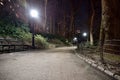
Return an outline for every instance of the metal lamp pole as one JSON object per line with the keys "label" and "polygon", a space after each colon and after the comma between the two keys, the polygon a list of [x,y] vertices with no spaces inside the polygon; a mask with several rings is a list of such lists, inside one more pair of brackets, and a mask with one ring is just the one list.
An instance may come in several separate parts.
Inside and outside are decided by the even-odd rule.
{"label": "metal lamp pole", "polygon": [[[36,23],[32,22],[32,29],[31,27],[32,31],[31,29],[32,33],[32,48],[35,49],[35,31],[34,30],[35,24]],[[30,15],[34,20],[36,18],[37,20],[38,16],[38,11],[34,9],[33,9],[31,10],[30,11]]]}
{"label": "metal lamp pole", "polygon": [[32,31],[32,48],[35,49],[35,36],[34,27],[35,27],[33,22],[33,24],[32,28],[33,26]]}

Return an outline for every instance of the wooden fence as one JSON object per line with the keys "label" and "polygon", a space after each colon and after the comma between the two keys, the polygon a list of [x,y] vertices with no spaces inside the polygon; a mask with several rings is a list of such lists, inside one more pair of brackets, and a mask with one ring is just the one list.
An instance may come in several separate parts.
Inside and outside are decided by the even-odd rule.
{"label": "wooden fence", "polygon": [[0,39],[0,53],[11,52],[19,51],[26,50],[30,49],[32,47],[29,45],[27,45],[22,42],[22,41],[10,39]]}

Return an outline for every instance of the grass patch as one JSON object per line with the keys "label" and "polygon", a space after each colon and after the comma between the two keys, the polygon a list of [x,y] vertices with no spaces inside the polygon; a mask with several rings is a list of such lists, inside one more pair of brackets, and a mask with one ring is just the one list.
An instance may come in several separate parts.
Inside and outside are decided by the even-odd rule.
{"label": "grass patch", "polygon": [[104,56],[105,59],[111,61],[111,62],[115,62],[120,63],[120,55],[113,54],[105,53]]}

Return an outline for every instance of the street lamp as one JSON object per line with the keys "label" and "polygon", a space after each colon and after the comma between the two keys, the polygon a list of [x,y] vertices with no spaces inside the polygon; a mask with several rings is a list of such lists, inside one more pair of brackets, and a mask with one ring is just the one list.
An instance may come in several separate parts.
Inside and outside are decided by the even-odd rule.
{"label": "street lamp", "polygon": [[[39,18],[39,14],[37,10],[33,9],[31,10],[30,11],[30,16],[35,19]],[[32,47],[34,50],[35,46],[35,41],[34,38],[35,40],[34,33],[35,35],[34,29],[34,25],[32,25],[32,30],[31,28],[32,32]]]}
{"label": "street lamp", "polygon": [[39,16],[38,15],[38,11],[34,9],[33,8],[30,12],[30,16],[33,18],[38,18]]}
{"label": "street lamp", "polygon": [[83,36],[86,37],[87,35],[86,31],[85,33],[84,31]]}

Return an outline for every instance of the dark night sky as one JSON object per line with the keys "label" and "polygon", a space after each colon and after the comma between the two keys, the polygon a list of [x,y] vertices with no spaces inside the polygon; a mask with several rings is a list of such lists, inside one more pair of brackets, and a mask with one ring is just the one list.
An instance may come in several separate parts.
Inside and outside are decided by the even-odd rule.
{"label": "dark night sky", "polygon": [[77,15],[76,20],[75,24],[76,22],[76,27],[79,27],[82,32],[87,32],[89,27],[88,24],[88,20],[90,13],[90,4],[89,0],[82,0],[82,3],[80,5],[80,10],[78,14]]}
{"label": "dark night sky", "polygon": [[[81,30],[81,32],[88,32],[89,30],[89,24],[88,26],[89,21],[90,20],[88,20],[90,16],[90,12],[91,8],[90,9],[91,4],[90,6],[90,0],[72,0],[71,1],[73,1],[74,7],[78,9],[77,14],[76,12],[75,22],[75,26],[76,28]],[[64,12],[64,10],[66,14],[67,12],[67,16],[70,16],[71,10],[72,9],[70,3],[71,5],[70,1],[71,0],[57,0],[59,1],[55,0],[54,1],[50,1],[48,6],[47,13],[48,11],[48,16],[51,14],[55,16],[56,14],[56,18],[57,16],[59,20],[57,21],[59,21],[63,20]]]}
{"label": "dark night sky", "polygon": [[[75,9],[77,10],[74,10],[78,12],[77,13],[75,12],[76,13],[75,16],[76,14],[75,19],[75,25],[76,29],[80,29],[82,31],[80,32],[85,32],[89,33],[90,21],[91,12],[92,12],[91,6],[91,2],[90,1],[92,0],[55,0],[51,1],[51,5],[50,3],[48,7],[48,12],[50,11],[53,16],[56,16],[54,17],[59,19],[55,19],[59,22],[63,21],[65,12],[67,16],[70,16],[72,7],[71,6],[71,2],[69,1],[72,1]],[[101,22],[101,4],[94,4],[94,7],[96,7],[95,10],[96,10],[95,13],[95,19],[93,27],[94,27],[93,34],[97,33],[96,32],[98,33]],[[70,18],[67,17],[68,20],[67,25],[68,26],[70,26]],[[96,2],[101,3],[101,2],[100,0],[96,0]]]}

